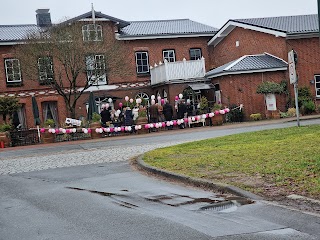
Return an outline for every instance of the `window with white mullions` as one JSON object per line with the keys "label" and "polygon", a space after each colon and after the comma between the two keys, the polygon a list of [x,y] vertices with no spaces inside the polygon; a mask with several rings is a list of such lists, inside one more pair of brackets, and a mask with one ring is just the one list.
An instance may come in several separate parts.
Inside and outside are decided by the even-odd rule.
{"label": "window with white mullions", "polygon": [[148,52],[137,52],[135,53],[136,61],[136,71],[138,74],[142,74],[149,73],[149,67],[148,56]]}
{"label": "window with white mullions", "polygon": [[101,25],[91,24],[86,25],[82,26],[83,41],[102,41],[102,29]]}
{"label": "window with white mullions", "polygon": [[106,67],[104,55],[91,55],[86,57],[87,77],[88,80],[90,84],[95,85],[103,85],[107,84],[106,69]]}
{"label": "window with white mullions", "polygon": [[202,55],[201,49],[199,48],[191,48],[189,52],[190,52],[190,60],[196,60],[201,59]]}
{"label": "window with white mullions", "polygon": [[320,75],[315,75],[314,77],[315,79],[315,83],[316,97],[319,98],[320,98]]}
{"label": "window with white mullions", "polygon": [[52,57],[39,57],[38,59],[38,63],[39,77],[40,83],[51,83],[54,77],[53,66],[53,61]]}
{"label": "window with white mullions", "polygon": [[18,59],[5,59],[5,63],[6,79],[7,83],[14,83],[21,82],[22,80],[21,76],[20,63]]}
{"label": "window with white mullions", "polygon": [[166,60],[169,62],[175,62],[175,50],[163,50],[163,61]]}

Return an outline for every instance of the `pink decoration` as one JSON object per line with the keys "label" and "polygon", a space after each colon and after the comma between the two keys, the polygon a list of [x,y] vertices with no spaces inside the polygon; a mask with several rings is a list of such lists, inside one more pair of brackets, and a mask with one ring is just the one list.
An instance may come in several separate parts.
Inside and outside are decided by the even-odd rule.
{"label": "pink decoration", "polygon": [[214,115],[214,113],[212,112],[208,114],[210,116],[208,117],[213,117]]}
{"label": "pink decoration", "polygon": [[125,129],[125,131],[128,131],[128,126],[126,126]]}
{"label": "pink decoration", "polygon": [[114,132],[114,128],[111,127],[110,130],[111,133]]}
{"label": "pink decoration", "polygon": [[174,127],[175,126],[177,125],[177,121],[175,119],[173,122]]}
{"label": "pink decoration", "polygon": [[41,133],[45,133],[45,129],[43,128],[41,128],[40,131]]}
{"label": "pink decoration", "polygon": [[164,122],[162,122],[162,127],[165,127],[166,125],[166,123]]}
{"label": "pink decoration", "polygon": [[125,96],[125,101],[128,102],[129,101],[129,97],[127,96]]}
{"label": "pink decoration", "polygon": [[[126,130],[124,129],[126,128],[122,127],[120,129],[122,132]],[[119,128],[118,129],[119,131]]]}
{"label": "pink decoration", "polygon": [[196,116],[196,120],[198,121],[202,118],[199,116],[200,115]]}
{"label": "pink decoration", "polygon": [[60,132],[59,129],[55,129],[55,133],[59,134],[58,133]]}
{"label": "pink decoration", "polygon": [[179,99],[179,97],[177,96],[175,96],[175,100],[178,101]]}
{"label": "pink decoration", "polygon": [[139,126],[137,124],[135,127],[135,130],[138,130],[139,128]]}
{"label": "pink decoration", "polygon": [[149,124],[146,124],[144,125],[145,129],[149,129]]}
{"label": "pink decoration", "polygon": [[220,113],[217,109],[214,113],[215,115],[219,115]]}
{"label": "pink decoration", "polygon": [[132,98],[129,100],[131,104],[132,102],[133,104],[134,100]]}
{"label": "pink decoration", "polygon": [[89,133],[93,132],[92,131],[89,127],[88,132]]}
{"label": "pink decoration", "polygon": [[192,122],[192,118],[190,117],[188,117],[188,122]]}
{"label": "pink decoration", "polygon": [[70,133],[70,129],[66,129],[66,133],[69,134]]}
{"label": "pink decoration", "polygon": [[161,104],[163,105],[165,103],[164,99],[161,99]]}
{"label": "pink decoration", "polygon": [[171,125],[169,120],[167,123],[166,121],[166,126],[170,127],[169,126]]}
{"label": "pink decoration", "polygon": [[224,109],[225,113],[229,113],[230,111],[230,109],[228,108],[226,108]]}
{"label": "pink decoration", "polygon": [[120,109],[121,107],[122,109],[123,104],[121,101],[119,104]]}
{"label": "pink decoration", "polygon": [[188,118],[184,118],[184,122],[187,123],[188,123]]}
{"label": "pink decoration", "polygon": [[219,113],[223,115],[224,113],[225,115],[225,111],[224,110],[220,110]]}
{"label": "pink decoration", "polygon": [[149,124],[150,129],[151,128],[154,128],[154,124],[150,123],[152,124]]}

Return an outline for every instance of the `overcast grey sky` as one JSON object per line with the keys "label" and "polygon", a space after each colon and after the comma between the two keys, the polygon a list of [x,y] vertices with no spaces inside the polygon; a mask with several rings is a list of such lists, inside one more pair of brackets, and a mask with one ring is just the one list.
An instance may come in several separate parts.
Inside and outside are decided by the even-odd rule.
{"label": "overcast grey sky", "polygon": [[0,25],[23,24],[32,24],[36,23],[35,14],[35,10],[41,8],[49,8],[52,20],[55,24],[66,17],[71,18],[87,12],[91,10],[91,3],[94,3],[94,9],[108,15],[128,21],[143,20],[176,19],[186,18],[219,28],[230,19],[296,15],[311,14],[317,13],[317,0],[1,0]]}

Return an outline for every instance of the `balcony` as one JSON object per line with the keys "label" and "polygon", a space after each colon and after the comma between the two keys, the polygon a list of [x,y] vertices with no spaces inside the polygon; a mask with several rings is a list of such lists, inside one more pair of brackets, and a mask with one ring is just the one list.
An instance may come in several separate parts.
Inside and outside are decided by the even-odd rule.
{"label": "balcony", "polygon": [[178,80],[185,80],[197,78],[203,78],[206,72],[205,67],[205,59],[202,57],[201,59],[188,61],[184,58],[183,61],[169,62],[166,61],[163,63],[160,62],[159,65],[155,64],[154,67],[150,67],[151,79],[151,85],[163,84],[167,82]]}

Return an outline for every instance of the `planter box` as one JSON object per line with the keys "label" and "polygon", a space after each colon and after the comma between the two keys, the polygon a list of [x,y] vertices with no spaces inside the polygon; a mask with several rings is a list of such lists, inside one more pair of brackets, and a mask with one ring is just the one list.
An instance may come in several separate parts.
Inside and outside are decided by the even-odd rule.
{"label": "planter box", "polygon": [[96,128],[101,128],[101,123],[99,122],[94,122],[90,124],[91,132],[91,138],[94,139],[102,138],[102,134],[101,133],[97,133],[96,130]]}
{"label": "planter box", "polygon": [[10,141],[10,136],[9,132],[0,132],[0,143],[3,142],[3,145],[5,148],[10,147],[11,139]]}
{"label": "planter box", "polygon": [[50,133],[46,131],[47,132],[41,133],[41,142],[44,143],[54,143],[55,141],[55,134],[51,133]]}
{"label": "planter box", "polygon": [[276,110],[277,111],[270,111],[270,110],[266,112],[266,118],[269,119],[280,119],[280,112]]}
{"label": "planter box", "polygon": [[219,126],[223,124],[224,120],[224,115],[220,114],[213,116],[212,118],[211,116],[212,126]]}
{"label": "planter box", "polygon": [[149,123],[148,122],[148,121],[146,117],[140,117],[136,120],[135,125],[141,125],[142,127],[141,129],[137,131],[139,135],[140,134],[144,134],[149,133],[149,130],[144,128],[144,125]]}

